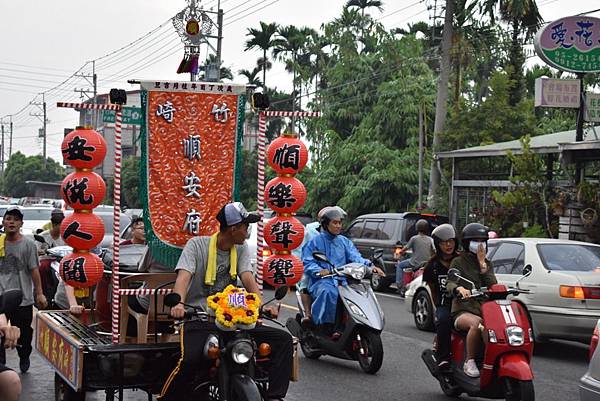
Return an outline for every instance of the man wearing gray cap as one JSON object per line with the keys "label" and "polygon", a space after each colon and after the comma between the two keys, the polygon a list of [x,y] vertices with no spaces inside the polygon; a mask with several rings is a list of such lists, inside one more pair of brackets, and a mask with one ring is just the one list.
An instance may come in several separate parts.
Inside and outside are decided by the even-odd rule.
{"label": "man wearing gray cap", "polygon": [[[190,239],[185,246],[176,267],[177,275],[174,292],[181,296],[181,302],[194,306],[205,306],[206,297],[222,291],[230,284],[235,285],[238,276],[247,292],[260,293],[251,268],[248,246],[245,241],[249,224],[258,222],[260,218],[256,213],[248,213],[240,201],[224,205],[216,216],[221,230],[211,236],[199,236]],[[180,332],[182,339],[182,358],[164,386],[159,400],[182,400],[189,389],[189,384],[197,371],[210,366],[203,363],[203,351],[209,332],[217,330],[215,324],[196,320],[186,322]],[[269,368],[269,386],[267,396],[267,401],[283,399],[286,395],[292,370],[292,338],[287,332],[270,327],[260,325],[248,331],[258,343],[266,342],[270,344],[273,351]],[[180,320],[185,314],[185,308],[181,303],[171,309],[171,315]]]}

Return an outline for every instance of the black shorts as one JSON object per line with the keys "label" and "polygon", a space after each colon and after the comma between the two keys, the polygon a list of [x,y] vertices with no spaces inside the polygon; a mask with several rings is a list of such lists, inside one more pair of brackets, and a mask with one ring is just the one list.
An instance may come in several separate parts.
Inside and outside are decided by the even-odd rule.
{"label": "black shorts", "polygon": [[5,371],[10,371],[13,370],[9,368],[4,365],[5,364],[0,363],[0,373],[1,373]]}

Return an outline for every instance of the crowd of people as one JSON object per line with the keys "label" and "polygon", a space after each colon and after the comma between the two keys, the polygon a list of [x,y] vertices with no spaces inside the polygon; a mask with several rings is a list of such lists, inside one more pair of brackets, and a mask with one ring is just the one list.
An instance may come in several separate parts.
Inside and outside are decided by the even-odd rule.
{"label": "crowd of people", "polygon": [[[496,280],[486,255],[487,228],[477,223],[466,225],[461,236],[462,250],[459,254],[459,239],[451,224],[438,225],[429,235],[430,226],[426,220],[419,220],[415,226],[417,232],[400,251],[400,255],[412,249],[411,257],[397,263],[396,282],[400,286],[402,272],[408,268],[413,270],[424,266],[423,279],[430,288],[436,308],[435,324],[437,335],[436,359],[440,368],[447,366],[450,356],[450,335],[452,326],[467,333],[467,356],[464,366],[465,373],[473,378],[480,375],[474,360],[480,337],[481,314],[479,300],[458,301],[469,296],[470,290],[448,279],[448,269],[455,268],[478,287],[492,285]],[[65,216],[61,210],[53,211],[51,220],[40,234],[45,240],[38,246],[20,233],[24,216],[18,207],[8,208],[3,218],[4,233],[0,237],[0,291],[15,288],[23,290],[23,301],[17,309],[0,316],[0,332],[3,342],[0,352],[0,392],[5,400],[18,400],[21,389],[18,375],[5,365],[5,348],[17,348],[21,373],[26,373],[30,368],[33,304],[42,309],[49,305],[42,291],[38,256],[44,254],[47,248],[64,245],[60,235],[60,225]],[[197,236],[188,241],[174,270],[177,274],[174,290],[187,305],[198,306],[205,304],[207,296],[218,292],[239,279],[248,292],[259,292],[246,241],[249,225],[260,220],[257,214],[248,212],[240,202],[226,204],[216,215],[221,230],[211,236]],[[304,260],[304,274],[298,285],[305,313],[302,324],[313,324],[329,334],[334,342],[340,336],[341,328],[337,326],[338,286],[346,284],[342,277],[329,275],[331,267],[313,258],[314,251],[323,252],[336,267],[353,262],[370,266],[375,274],[386,275],[383,271],[361,256],[351,241],[341,234],[346,213],[340,206],[327,206],[318,213],[316,222],[306,225],[304,243],[294,252]],[[182,326],[181,359],[165,384],[159,400],[180,400],[186,383],[203,365],[202,353],[207,334],[215,328],[213,322],[189,321]],[[259,325],[250,334],[258,341],[271,343],[273,363],[269,371],[269,400],[282,400],[287,393],[292,367],[292,338],[286,331]],[[52,306],[80,315],[84,308],[77,303],[73,288],[60,281]],[[133,219],[131,240],[122,241],[121,246],[144,245],[146,241],[144,219]],[[148,249],[140,264],[140,271],[159,272],[174,271],[157,263]],[[141,313],[148,313],[147,300],[129,296],[129,306]],[[185,307],[180,304],[171,309],[171,316],[176,319],[184,317]]]}

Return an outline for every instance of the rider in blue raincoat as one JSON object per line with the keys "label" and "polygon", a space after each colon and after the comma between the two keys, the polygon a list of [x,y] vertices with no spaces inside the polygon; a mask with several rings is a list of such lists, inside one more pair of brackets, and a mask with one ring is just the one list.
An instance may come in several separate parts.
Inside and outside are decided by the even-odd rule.
{"label": "rider in blue raincoat", "polygon": [[[319,325],[328,324],[332,327],[335,323],[338,295],[338,285],[346,284],[346,280],[342,277],[336,276],[325,278],[320,277],[330,273],[330,265],[314,260],[312,253],[316,251],[323,252],[334,266],[338,267],[352,262],[365,264],[370,267],[371,263],[368,259],[362,258],[359,252],[351,241],[340,234],[342,230],[342,221],[346,216],[345,210],[335,205],[320,216],[321,231],[319,235],[311,240],[304,248],[302,253],[305,273],[310,276],[309,292],[313,300],[312,309],[313,322]],[[378,274],[384,274],[380,269],[374,268]]]}

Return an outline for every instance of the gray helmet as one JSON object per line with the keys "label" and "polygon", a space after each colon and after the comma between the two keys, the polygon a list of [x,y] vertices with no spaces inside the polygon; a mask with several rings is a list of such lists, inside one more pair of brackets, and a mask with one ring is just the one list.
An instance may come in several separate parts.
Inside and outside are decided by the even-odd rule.
{"label": "gray helmet", "polygon": [[415,227],[417,232],[428,232],[429,228],[429,224],[428,221],[424,219],[421,219],[417,221]]}
{"label": "gray helmet", "polygon": [[447,241],[451,239],[456,239],[456,233],[453,226],[447,223],[438,226],[433,230],[431,234],[434,240],[443,241]]}
{"label": "gray helmet", "polygon": [[319,221],[323,229],[327,230],[329,224],[332,220],[336,220],[338,219],[342,220],[346,218],[347,214],[341,207],[337,206],[332,206],[323,210],[319,211]]}

